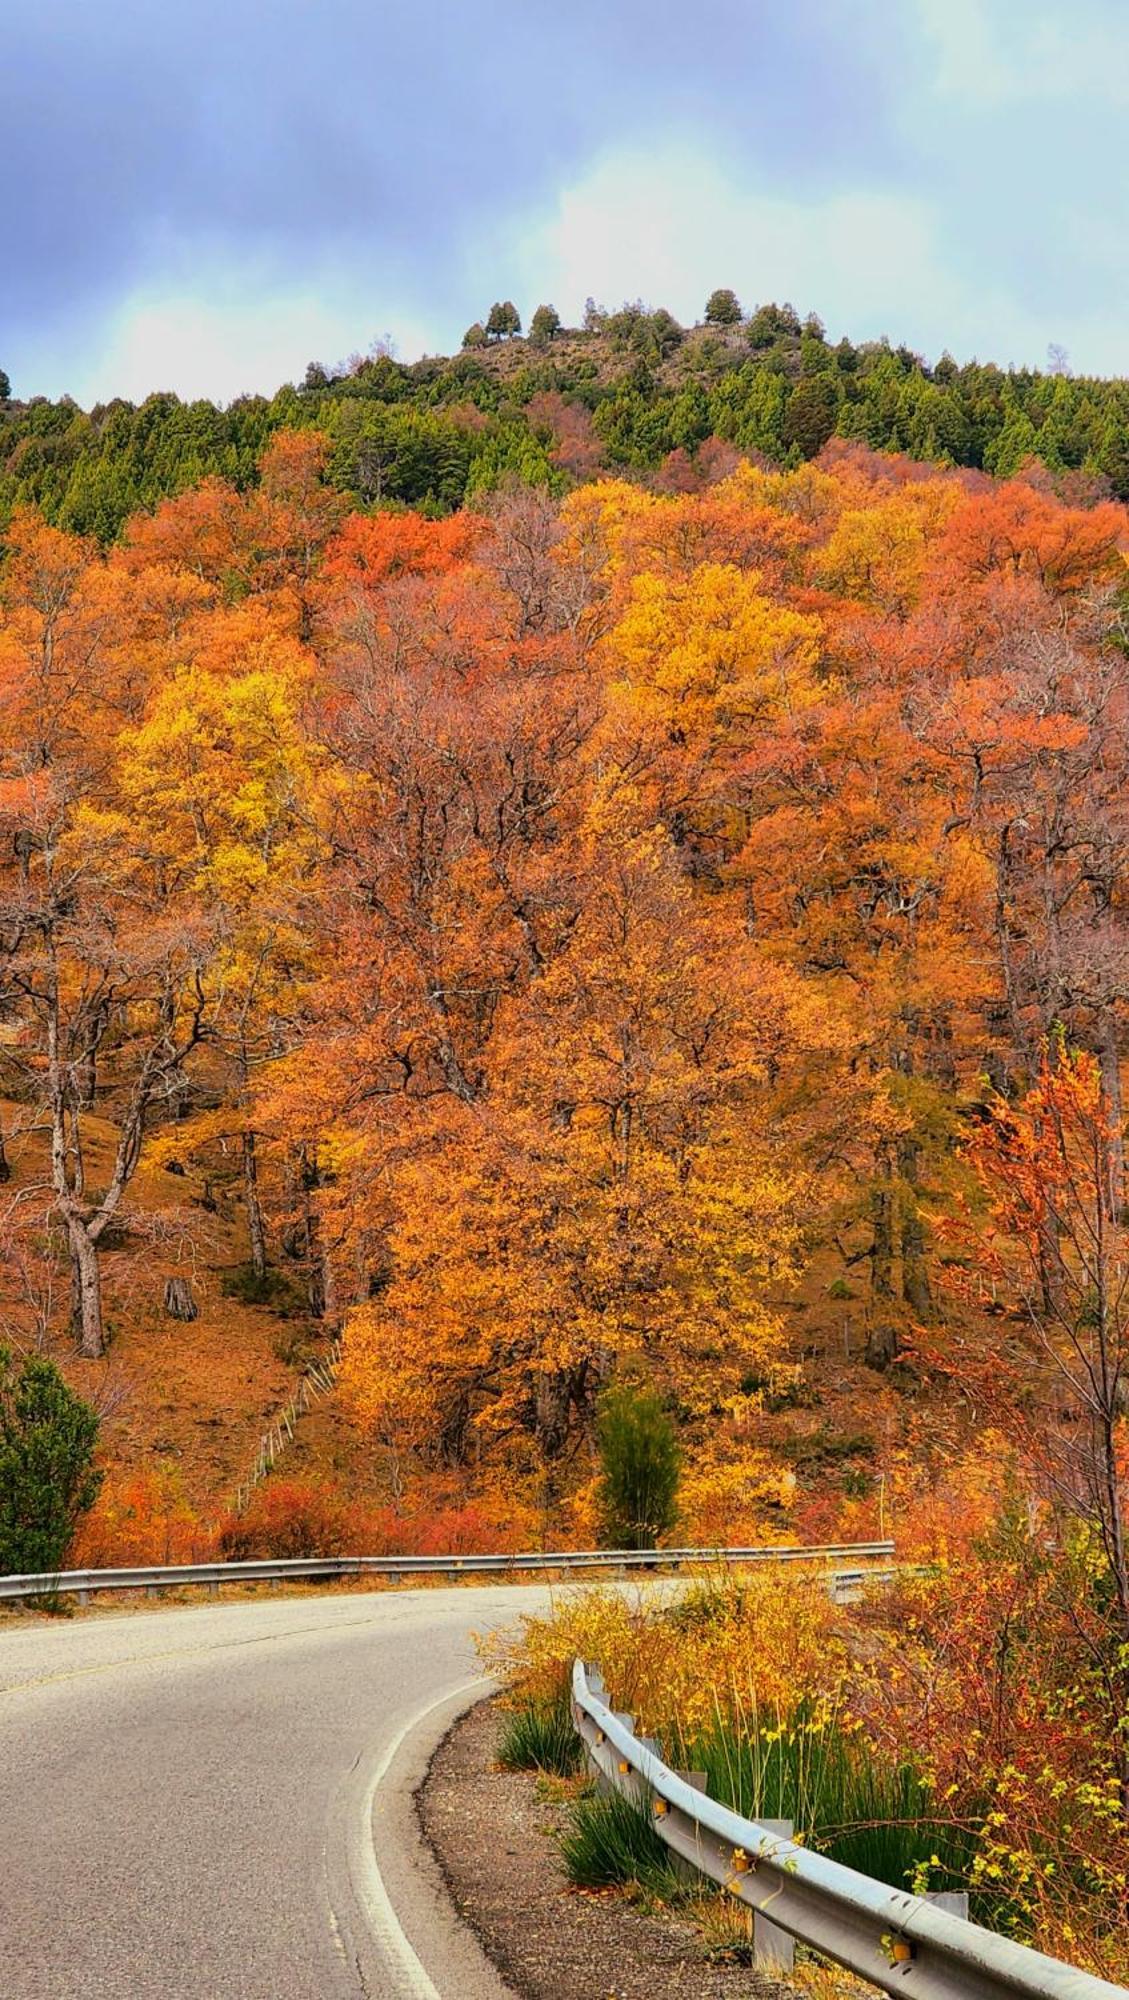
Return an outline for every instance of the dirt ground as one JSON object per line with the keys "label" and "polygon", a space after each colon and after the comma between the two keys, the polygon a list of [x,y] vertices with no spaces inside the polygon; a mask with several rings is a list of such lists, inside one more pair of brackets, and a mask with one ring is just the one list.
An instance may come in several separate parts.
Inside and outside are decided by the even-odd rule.
{"label": "dirt ground", "polygon": [[461,1916],[469,1923],[508,1983],[527,2000],[687,2000],[784,2000],[798,1989],[760,1975],[751,1967],[712,1955],[724,1949],[724,1939],[708,1937],[701,1926],[669,1911],[652,1912],[614,1892],[594,1894],[570,1890],[552,1835],[564,1812],[531,1774],[506,1772],[494,1766],[500,1715],[493,1703],[482,1703],[460,1721],[440,1746],[418,1795],[420,1818]]}

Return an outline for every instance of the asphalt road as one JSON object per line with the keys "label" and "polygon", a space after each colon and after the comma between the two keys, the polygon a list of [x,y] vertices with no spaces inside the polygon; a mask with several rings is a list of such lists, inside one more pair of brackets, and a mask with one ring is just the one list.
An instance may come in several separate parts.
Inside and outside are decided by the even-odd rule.
{"label": "asphalt road", "polygon": [[446,1725],[483,1690],[472,1637],[546,1601],[542,1587],[486,1587],[238,1602],[50,1623],[0,1625],[0,1995],[3,2000],[304,2000],[500,2000],[506,1990],[452,1912],[415,1828],[410,1795]]}

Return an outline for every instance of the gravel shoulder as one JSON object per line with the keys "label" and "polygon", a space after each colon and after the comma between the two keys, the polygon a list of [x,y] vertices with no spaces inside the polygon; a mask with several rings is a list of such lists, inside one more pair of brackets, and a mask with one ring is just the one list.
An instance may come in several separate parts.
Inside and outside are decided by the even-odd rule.
{"label": "gravel shoulder", "polygon": [[500,1717],[493,1702],[482,1702],[460,1719],[439,1746],[416,1796],[421,1823],[460,1915],[476,1934],[509,1985],[525,2000],[684,2000],[689,1991],[699,2000],[794,2000],[796,1989],[763,1976],[747,1965],[711,1960],[699,1929],[682,1915],[648,1913],[617,1894],[593,1895],[570,1890],[551,1835],[561,1819],[563,1808],[541,1795],[533,1775],[500,1770],[494,1765]]}

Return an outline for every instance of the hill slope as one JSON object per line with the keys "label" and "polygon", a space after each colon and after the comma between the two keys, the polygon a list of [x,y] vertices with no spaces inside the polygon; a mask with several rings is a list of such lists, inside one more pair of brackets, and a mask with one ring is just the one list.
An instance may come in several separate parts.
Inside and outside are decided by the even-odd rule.
{"label": "hill slope", "polygon": [[812,457],[835,435],[877,448],[1008,476],[1033,457],[1078,491],[1129,497],[1129,384],[940,359],[929,365],[903,345],[827,341],[814,315],[801,323],[791,308],[763,307],[739,325],[680,329],[668,314],[628,307],[538,342],[519,337],[405,365],[384,355],[355,361],[344,374],[312,363],[303,384],[237,400],[226,409],[156,393],[138,408],[118,400],[83,413],[71,400],[0,403],[0,523],[17,505],[37,505],[54,523],[110,541],[131,513],[210,476],[249,486],[265,441],[282,426],[317,424],[333,441],[330,477],[357,505],[392,502],[444,513],[514,474],[562,487],[599,469],[627,470],[692,487],[697,456],[712,441],[784,465]]}

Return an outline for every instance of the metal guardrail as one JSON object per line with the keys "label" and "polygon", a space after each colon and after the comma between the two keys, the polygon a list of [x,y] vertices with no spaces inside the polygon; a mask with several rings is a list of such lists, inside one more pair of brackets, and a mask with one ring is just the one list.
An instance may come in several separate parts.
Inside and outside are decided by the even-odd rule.
{"label": "metal guardrail", "polygon": [[816,1949],[887,1993],[915,2000],[1003,2000],[1126,2000],[1126,1990],[951,1914],[919,1896],[884,1885],[807,1849],[711,1799],[663,1764],[652,1741],[634,1736],[634,1719],[611,1710],[599,1670],[578,1660],[573,1668],[572,1715],[593,1767],[614,1789],[652,1808],[654,1828],[669,1849],[780,1930]]}
{"label": "metal guardrail", "polygon": [[[149,1592],[202,1585],[215,1594],[223,1584],[348,1578],[362,1576],[394,1578],[440,1574],[453,1580],[464,1575],[593,1570],[620,1571],[771,1562],[830,1562],[893,1556],[894,1543],[886,1541],[850,1545],[758,1547],[719,1549],[662,1549],[646,1551],[539,1551],[497,1555],[363,1556],[267,1560],[89,1570],[0,1577],[0,1602],[67,1595],[84,1602],[96,1592],[144,1589]],[[849,1591],[864,1572],[842,1569],[834,1574],[835,1588]]]}

